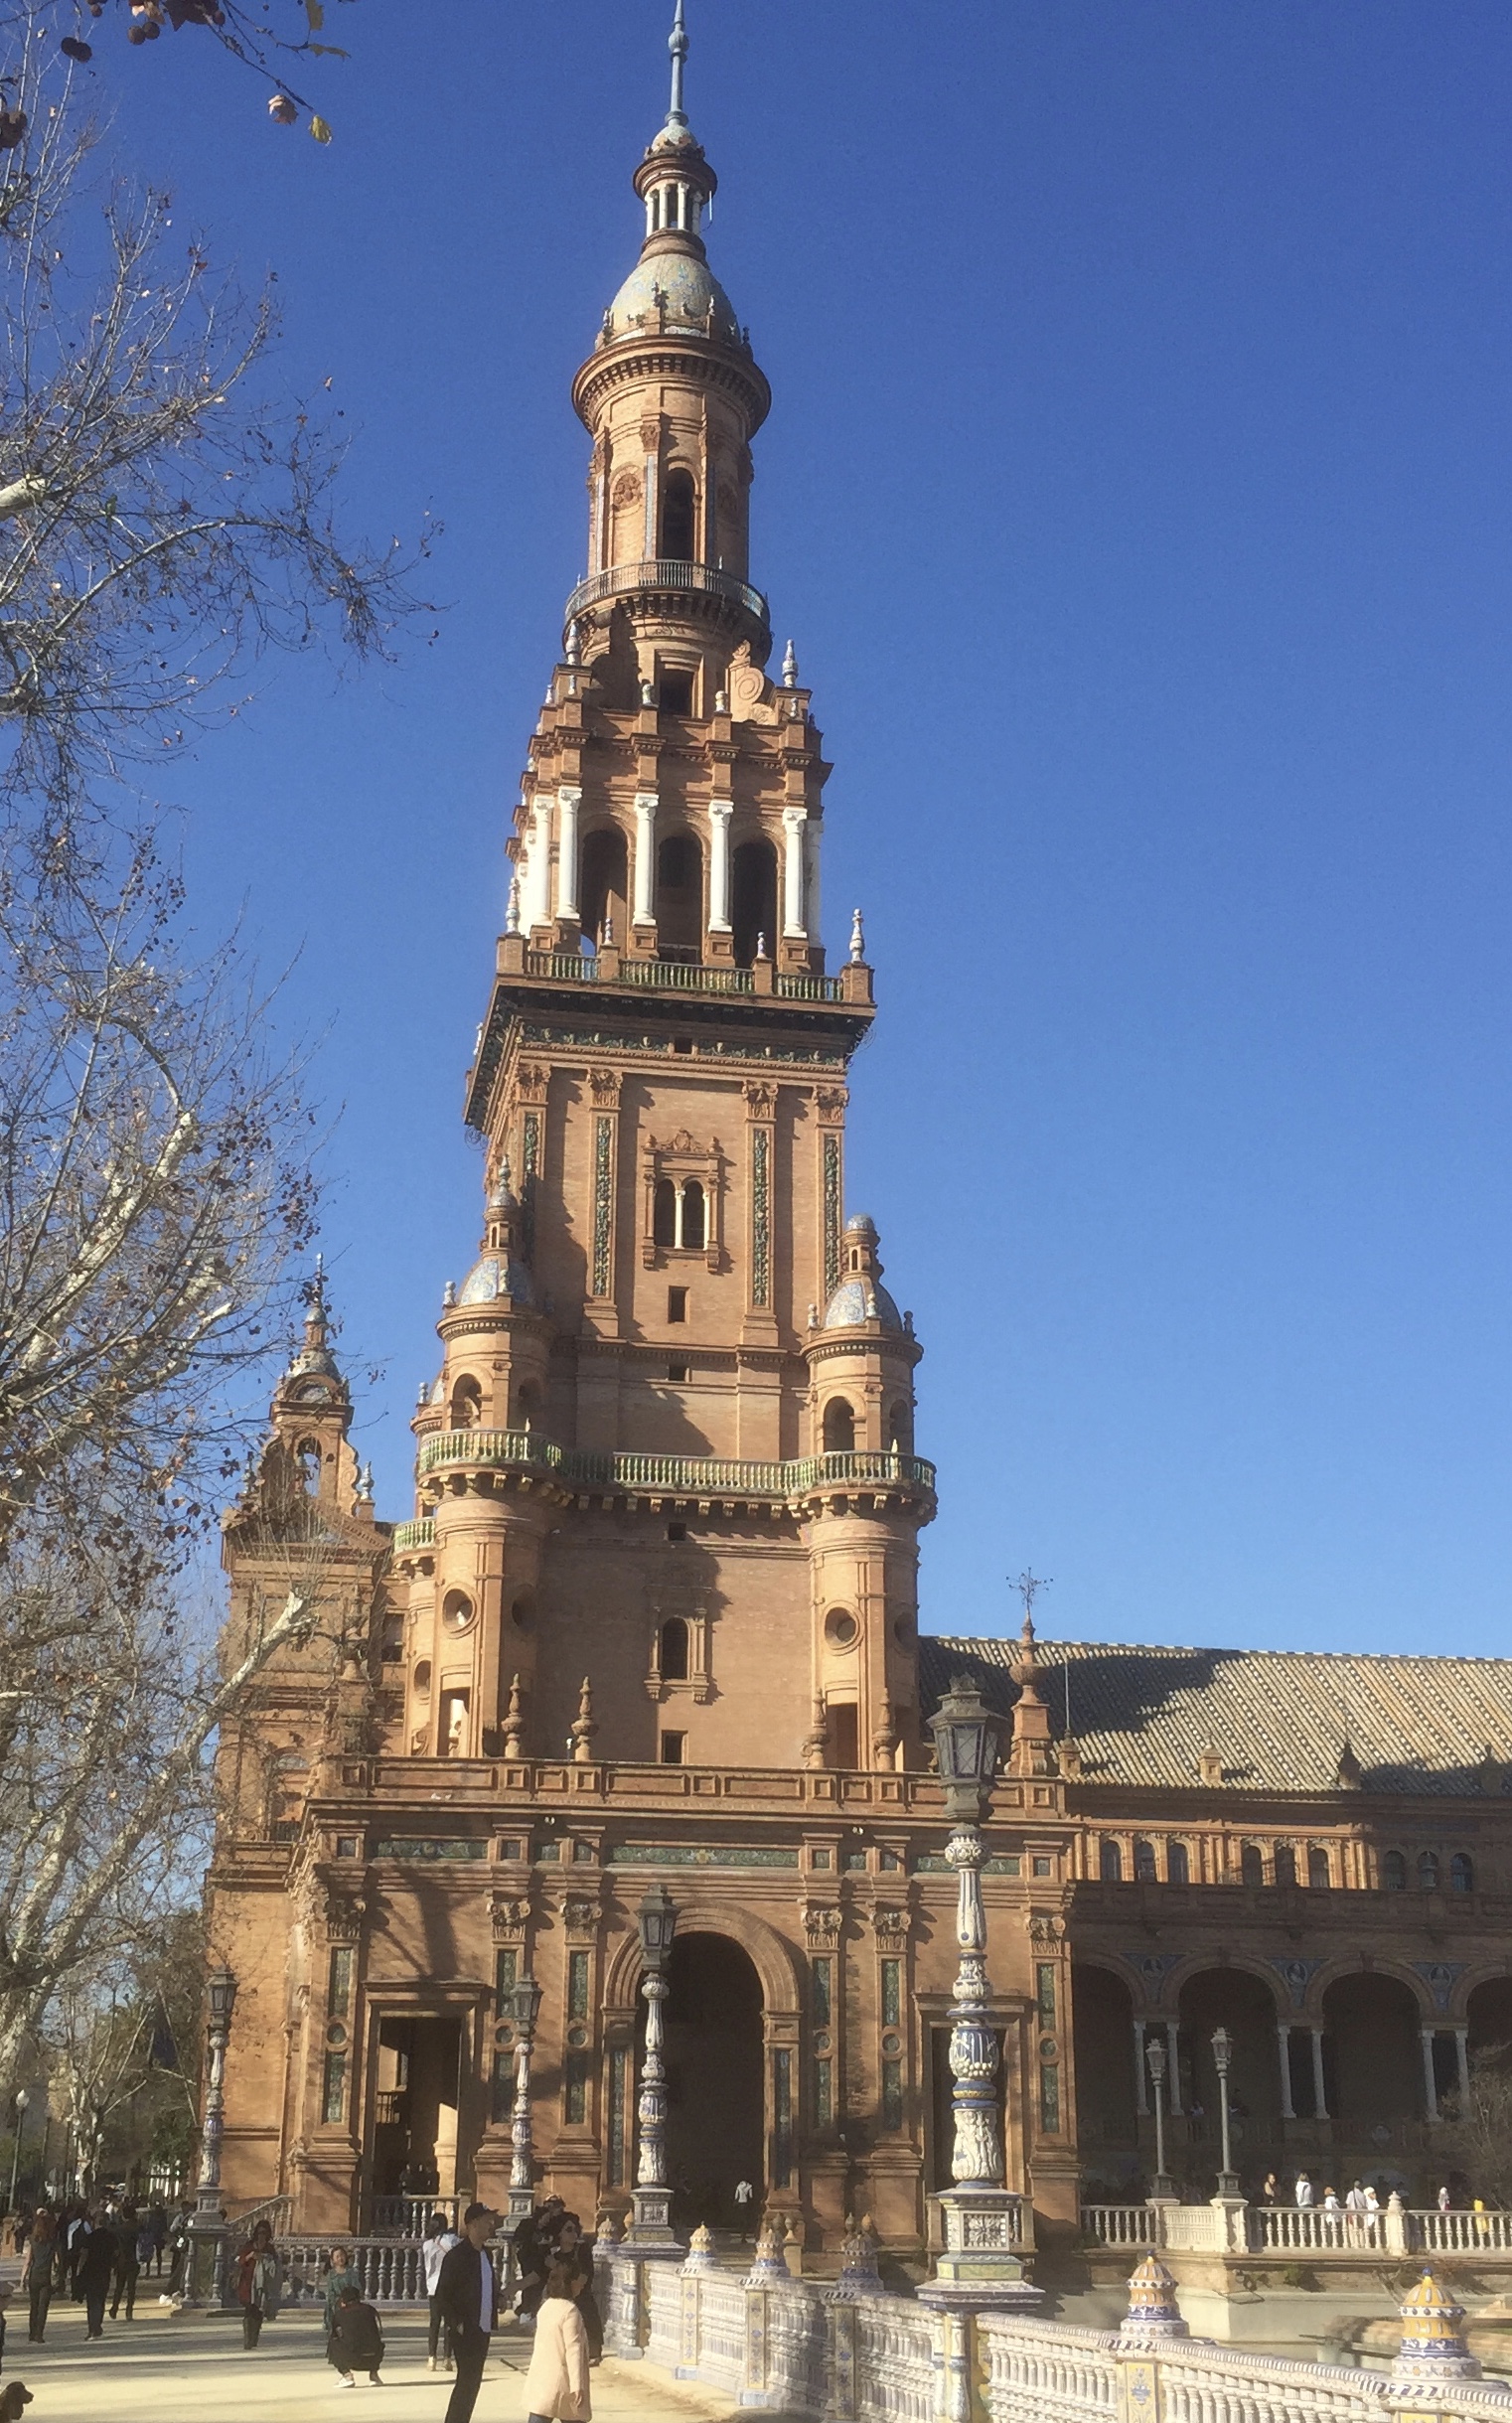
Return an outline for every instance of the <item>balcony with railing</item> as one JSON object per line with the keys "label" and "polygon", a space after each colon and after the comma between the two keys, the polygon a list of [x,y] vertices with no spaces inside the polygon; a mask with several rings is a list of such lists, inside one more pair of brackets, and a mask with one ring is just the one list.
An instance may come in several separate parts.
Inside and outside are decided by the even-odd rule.
{"label": "balcony with railing", "polygon": [[421,1476],[453,1466],[548,1473],[565,1488],[629,1494],[671,1494],[697,1499],[793,1500],[821,1489],[900,1489],[933,1495],[937,1476],[932,1462],[893,1450],[836,1451],[810,1457],[770,1461],[566,1449],[529,1432],[469,1429],[438,1434],[422,1442],[418,1461]]}
{"label": "balcony with railing", "polygon": [[[609,960],[590,953],[526,950],[524,963],[527,976],[550,982],[618,984],[637,989],[700,994],[753,996],[760,989],[751,969],[656,959],[637,959],[615,953]],[[774,972],[771,994],[778,999],[838,1003],[846,999],[843,978]]]}
{"label": "balcony with railing", "polygon": [[596,605],[634,595],[696,597],[735,608],[752,618],[766,633],[770,630],[768,604],[761,592],[728,572],[699,563],[666,558],[654,558],[622,563],[590,575],[576,585],[567,602],[564,620],[567,631],[578,617]]}

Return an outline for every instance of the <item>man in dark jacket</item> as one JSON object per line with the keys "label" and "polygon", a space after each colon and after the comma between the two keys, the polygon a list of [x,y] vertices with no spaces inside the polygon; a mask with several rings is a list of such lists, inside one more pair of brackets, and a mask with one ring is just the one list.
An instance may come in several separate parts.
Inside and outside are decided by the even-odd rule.
{"label": "man in dark jacket", "polygon": [[87,2339],[93,2341],[103,2338],[104,2309],[118,2257],[118,2238],[97,2207],[85,2218],[81,2257],[76,2275],[85,2310]]}
{"label": "man in dark jacket", "polygon": [[496,2267],[487,2250],[497,2217],[491,2208],[476,2201],[464,2211],[462,2241],[447,2251],[437,2281],[436,2300],[449,2328],[457,2374],[443,2423],[471,2423],[497,2316],[499,2287]]}

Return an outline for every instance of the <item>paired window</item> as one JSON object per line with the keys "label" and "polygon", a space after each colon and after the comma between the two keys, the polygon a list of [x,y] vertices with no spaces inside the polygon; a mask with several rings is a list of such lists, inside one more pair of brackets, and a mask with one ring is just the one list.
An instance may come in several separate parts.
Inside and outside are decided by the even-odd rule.
{"label": "paired window", "polygon": [[707,1207],[705,1190],[701,1181],[691,1177],[680,1181],[665,1176],[655,1183],[653,1238],[656,1247],[671,1250],[704,1250],[707,1239]]}

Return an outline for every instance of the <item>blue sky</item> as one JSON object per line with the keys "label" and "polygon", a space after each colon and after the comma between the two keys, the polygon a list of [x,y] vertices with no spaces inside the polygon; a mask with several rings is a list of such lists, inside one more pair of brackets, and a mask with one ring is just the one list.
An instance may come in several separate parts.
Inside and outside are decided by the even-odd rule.
{"label": "blue sky", "polygon": [[[690,0],[689,114],[722,179],[709,247],[776,391],[753,499],[753,569],[799,656],[832,756],[825,892],[832,953],[860,899],[883,1012],[853,1075],[849,1204],[878,1218],[890,1283],[922,1333],[920,1445],[941,1463],[941,1518],[924,1540],[928,1628],[998,1629],[1022,1565],[1053,1577],[1042,1628],[1101,1638],[1499,1651],[1512,1558],[1509,715],[1512,16],[1500,5],[1020,0],[963,4]],[[330,14],[354,58],[321,80],[335,145],[267,127],[260,96],[196,39],[98,47],[122,151],[246,274],[277,268],[291,385],[332,384],[354,436],[348,509],[377,534],[440,517],[441,636],[397,671],[339,687],[316,666],[276,667],[256,707],[175,772],[196,913],[211,934],[241,912],[268,969],[292,960],[283,1014],[318,1043],[316,1082],[336,1124],[327,1236],[351,1358],[386,1366],[364,1408],[383,1513],[409,1512],[407,1420],[445,1279],[465,1270],[477,1231],[479,1163],[459,1125],[460,1080],[487,993],[514,784],[582,554],[584,446],[567,385],[638,240],[629,173],[664,109],[666,0],[452,0],[434,12],[368,0]]]}

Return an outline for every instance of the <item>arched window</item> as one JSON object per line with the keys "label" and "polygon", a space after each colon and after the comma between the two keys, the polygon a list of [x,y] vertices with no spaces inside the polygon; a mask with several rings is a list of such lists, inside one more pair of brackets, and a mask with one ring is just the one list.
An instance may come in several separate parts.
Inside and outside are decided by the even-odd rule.
{"label": "arched window", "polygon": [[1405,1891],[1407,1884],[1407,1871],[1405,1855],[1399,1851],[1389,1851],[1384,1855],[1381,1866],[1382,1886],[1384,1890],[1395,1892]]}
{"label": "arched window", "polygon": [[686,469],[675,468],[668,474],[665,485],[662,521],[662,557],[670,561],[690,562],[696,559],[696,494],[692,476]]}
{"label": "arched window", "polygon": [[848,1402],[841,1398],[833,1398],[824,1408],[823,1431],[824,1449],[828,1453],[847,1453],[854,1451],[855,1439],[854,1414]]}
{"label": "arched window", "polygon": [[1275,1849],[1275,1881],[1278,1886],[1295,1886],[1297,1882],[1297,1873],[1294,1847],[1288,1843],[1279,1843]]}
{"label": "arched window", "polygon": [[738,967],[751,968],[756,958],[758,940],[763,939],[768,957],[776,955],[777,881],[776,854],[771,844],[763,839],[740,843],[733,851],[731,865],[731,914],[735,960]]}
{"label": "arched window", "polygon": [[1247,1886],[1262,1887],[1265,1881],[1264,1860],[1260,1847],[1253,1843],[1245,1843],[1241,1849],[1241,1874],[1243,1883]]}
{"label": "arched window", "polygon": [[1467,1893],[1474,1891],[1474,1871],[1471,1856],[1461,1852],[1453,1855],[1450,1864],[1450,1887],[1452,1892]]}
{"label": "arched window", "polygon": [[1150,1842],[1142,1838],[1136,1840],[1134,1847],[1134,1873],[1136,1881],[1147,1882],[1157,1882],[1157,1873],[1154,1849]]}
{"label": "arched window", "polygon": [[654,1242],[657,1247],[673,1248],[677,1240],[677,1191],[674,1181],[669,1178],[661,1178],[656,1182],[654,1198]]}
{"label": "arched window", "polygon": [[697,1179],[687,1179],[682,1186],[682,1203],[681,1242],[684,1248],[702,1251],[705,1244],[705,1199],[703,1186]]}
{"label": "arched window", "polygon": [[913,1428],[912,1407],[905,1401],[898,1401],[891,1407],[888,1418],[888,1445],[894,1452],[911,1455],[913,1448]]}
{"label": "arched window", "polygon": [[1173,1885],[1187,1885],[1190,1880],[1189,1849],[1184,1842],[1172,1841],[1167,1846],[1167,1880]]}
{"label": "arched window", "polygon": [[473,1377],[462,1377],[455,1385],[452,1393],[450,1413],[450,1427],[454,1430],[476,1429],[481,1423],[482,1401],[479,1383]]}
{"label": "arched window", "polygon": [[657,892],[658,949],[661,957],[696,960],[701,952],[702,906],[702,857],[699,843],[691,833],[667,834],[658,847]]}
{"label": "arched window", "polygon": [[670,1617],[661,1625],[659,1636],[659,1670],[663,1681],[686,1681],[689,1669],[689,1639],[687,1622],[681,1617]]}
{"label": "arched window", "polygon": [[524,1380],[519,1387],[516,1400],[515,1428],[525,1432],[530,1432],[538,1425],[540,1400],[538,1385],[533,1380]]}
{"label": "arched window", "polygon": [[1106,1882],[1121,1882],[1123,1878],[1123,1856],[1120,1844],[1114,1838],[1103,1838],[1100,1850],[1100,1878]]}
{"label": "arched window", "polygon": [[1421,1891],[1437,1891],[1439,1884],[1439,1864],[1436,1854],[1425,1850],[1418,1859],[1418,1884]]}
{"label": "arched window", "polygon": [[300,1442],[296,1454],[306,1492],[313,1494],[318,1492],[320,1482],[322,1462],[320,1446],[317,1440],[308,1439]]}
{"label": "arched window", "polygon": [[1309,1888],[1327,1889],[1332,1885],[1327,1850],[1316,1845],[1309,1847],[1307,1858],[1307,1880]]}
{"label": "arched window", "polygon": [[413,1669],[413,1686],[416,1696],[421,1699],[428,1697],[431,1689],[432,1671],[430,1660],[420,1660]]}

